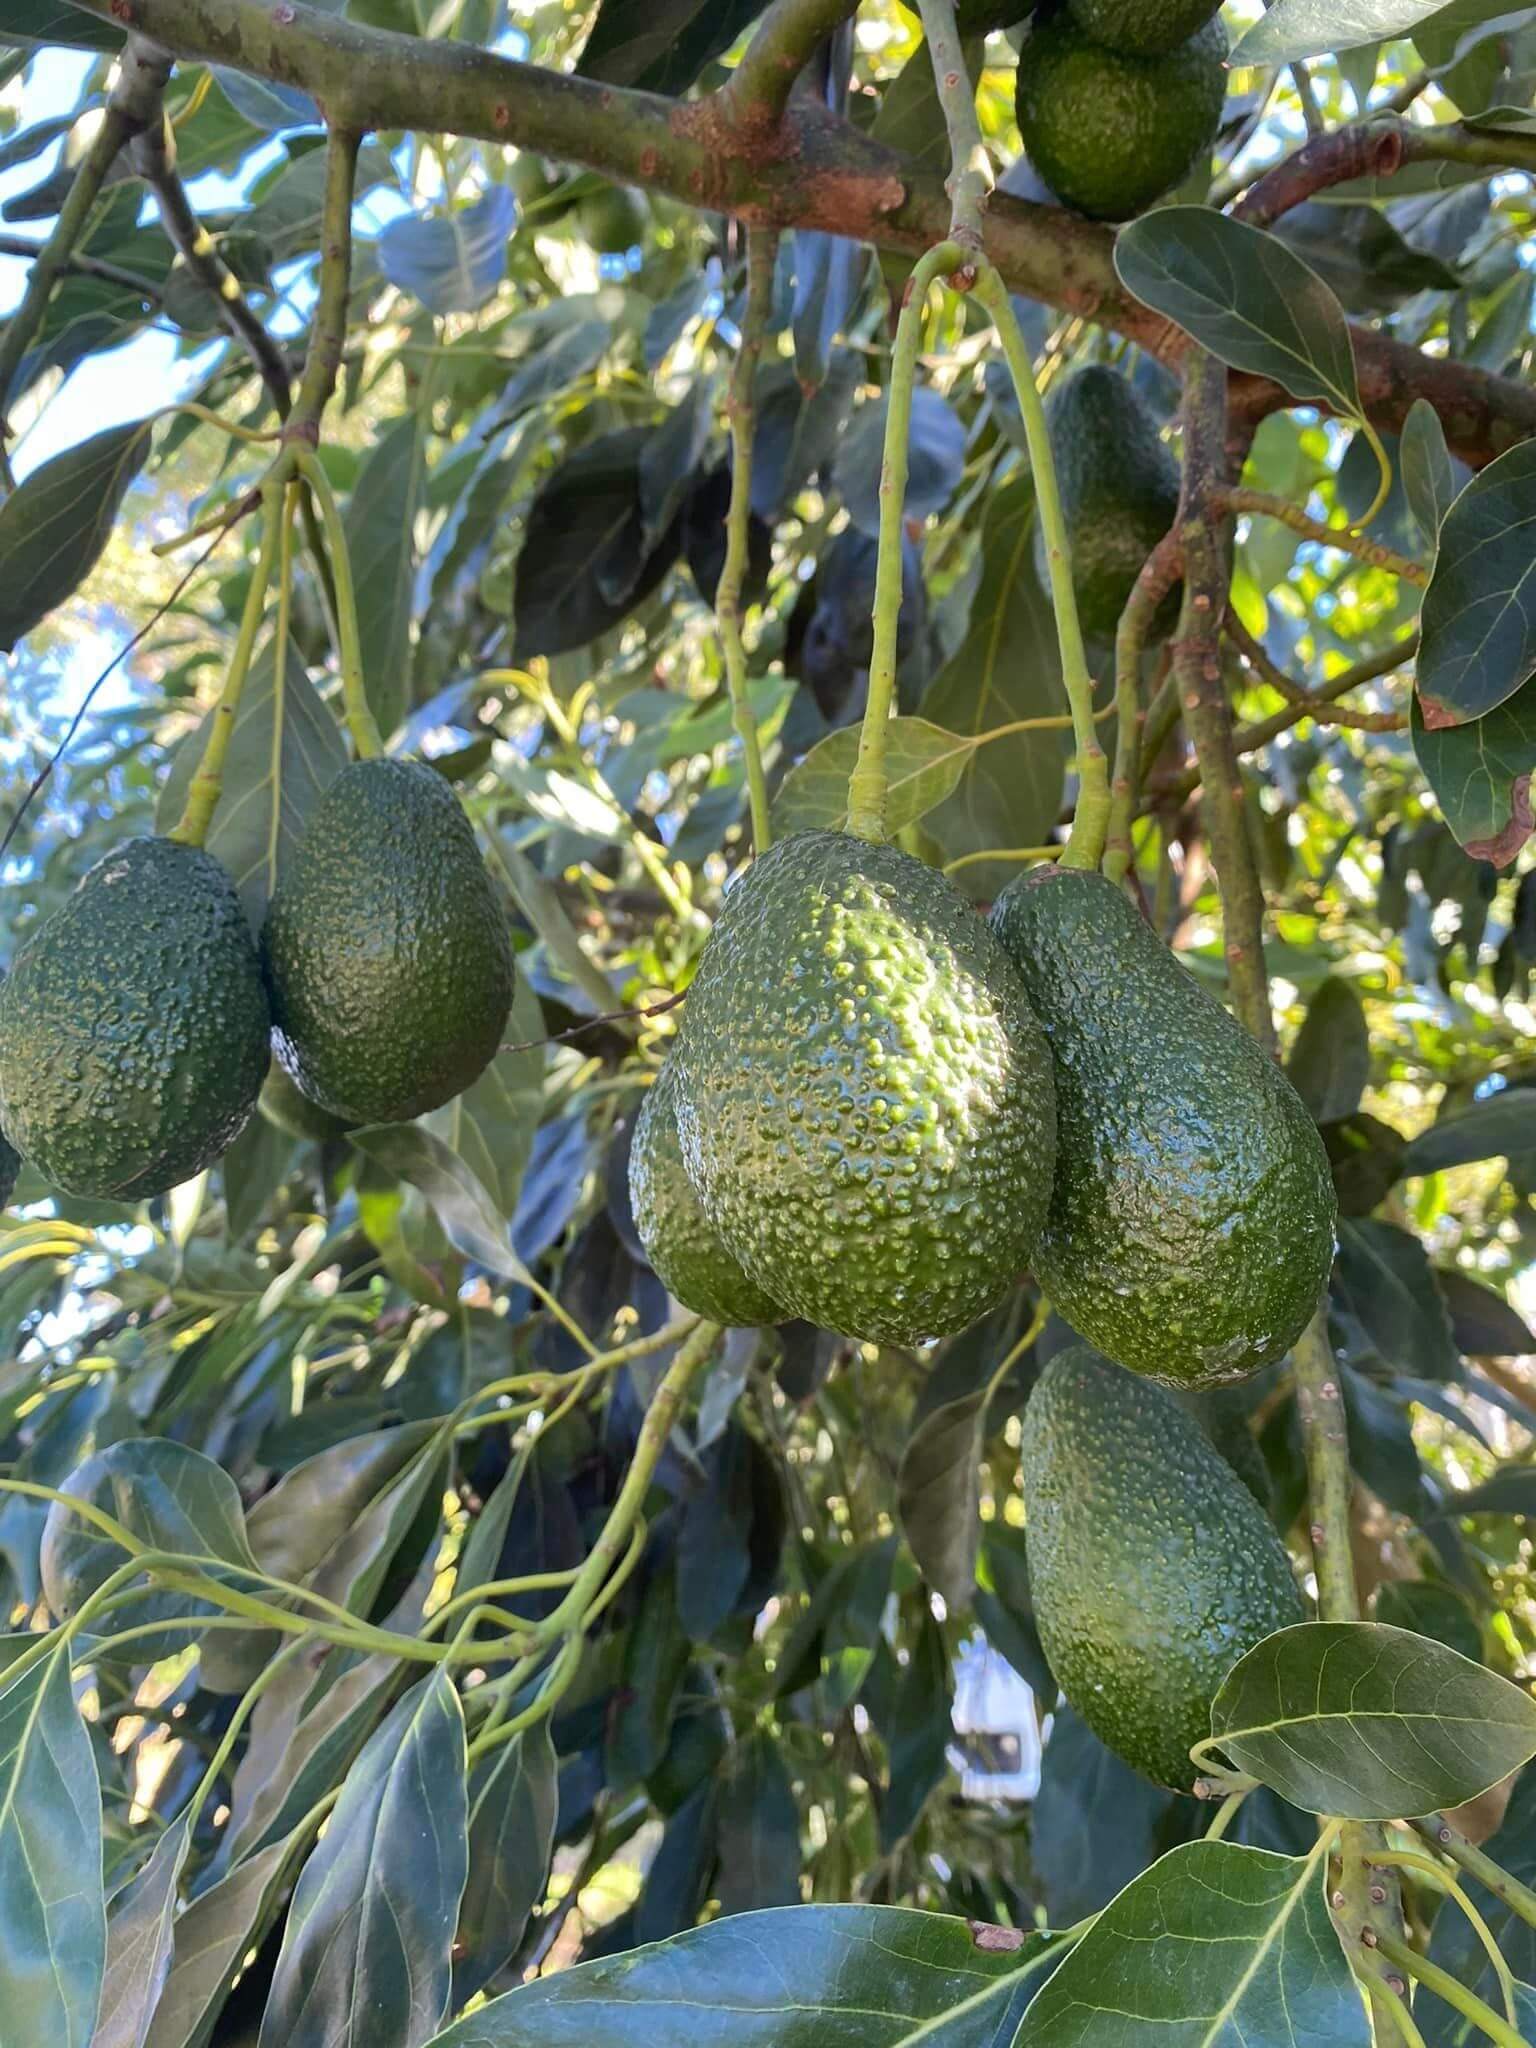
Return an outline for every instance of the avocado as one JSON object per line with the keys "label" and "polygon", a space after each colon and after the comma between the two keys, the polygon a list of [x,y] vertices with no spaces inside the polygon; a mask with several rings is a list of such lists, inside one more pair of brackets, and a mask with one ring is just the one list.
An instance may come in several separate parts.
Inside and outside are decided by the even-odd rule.
{"label": "avocado", "polygon": [[129,841],[96,864],[64,903],[21,949],[0,994],[0,1104],[10,1142],[53,1184],[71,1195],[127,1201],[160,1193],[192,1177],[217,1159],[250,1118],[268,1061],[269,1012],[257,955],[233,881],[207,852],[163,837]]}
{"label": "avocado", "polygon": [[333,1115],[355,1123],[407,1120],[441,1105],[471,1085],[499,1050],[515,985],[506,921],[459,800],[444,779],[424,763],[377,759],[352,763],[333,780],[310,818],[299,846],[271,898],[263,939],[278,1058],[302,1093]]}
{"label": "avocado", "polygon": [[946,879],[908,854],[843,834],[814,830],[779,841],[735,882],[700,960],[675,1050],[677,1123],[687,1173],[721,1242],[786,1314],[859,1339],[911,1345],[961,1329],[1003,1296],[1028,1264],[1049,1196],[1055,1148],[1054,1092],[1047,1044],[1000,942]]}
{"label": "avocado", "polygon": [[18,1179],[22,1162],[19,1155],[0,1133],[0,1210],[4,1209],[9,1203]]}
{"label": "avocado", "polygon": [[293,1138],[323,1143],[343,1135],[351,1126],[305,1096],[275,1058],[270,1065],[259,1095],[258,1107],[263,1117],[278,1129]]}
{"label": "avocado", "polygon": [[1121,54],[1089,39],[1066,12],[1038,15],[1019,59],[1016,88],[1016,117],[1024,148],[1039,174],[1062,201],[1093,217],[1114,221],[1129,219],[1181,182],[1210,150],[1218,129],[1226,90],[1227,37],[1218,17],[1168,53],[1152,57]]}
{"label": "avocado", "polygon": [[1171,52],[1207,25],[1220,12],[1221,0],[1066,0],[1068,12],[1083,34],[1112,51],[1130,55],[1155,56]]}
{"label": "avocado", "polygon": [[1044,866],[1008,885],[991,915],[1049,1037],[1055,1064],[1059,1125],[1059,1169],[1034,1268],[1049,1298],[1080,1333],[1124,1366],[1172,1384],[1206,1386],[1244,1377],[1284,1355],[1322,1299],[1333,1256],[1336,1207],[1326,1152],[1303,1103],[1276,1064],[1162,944],[1127,898],[1101,874]]}
{"label": "avocado", "polygon": [[761,1326],[786,1321],[784,1313],[746,1274],[724,1247],[705,1216],[684,1165],[677,1129],[675,1097],[676,1071],[670,1060],[647,1094],[636,1128],[629,1166],[631,1200],[636,1228],[653,1269],[676,1300],[705,1318],[729,1326]]}
{"label": "avocado", "polygon": [[1273,1505],[1273,1487],[1265,1459],[1248,1420],[1247,1387],[1229,1384],[1211,1388],[1174,1390],[1182,1408],[1195,1419],[1221,1457],[1266,1511]]}
{"label": "avocado", "polygon": [[1083,1344],[1053,1357],[1030,1396],[1023,1421],[1022,1466],[1033,1610],[1047,1659],[1070,1703],[1106,1745],[1157,1783],[1188,1792],[1197,1776],[1188,1751],[1211,1734],[1210,1704],[1231,1666],[1267,1635],[1306,1618],[1286,1551],[1262,1509],[1172,1395],[1111,1363]]}
{"label": "avocado", "polygon": [[[1125,376],[1107,365],[1086,365],[1057,382],[1046,403],[1046,418],[1071,556],[1072,579],[1083,630],[1091,636],[1112,637],[1144,561],[1176,521],[1180,492],[1179,465],[1159,436],[1155,420]],[[1035,557],[1042,588],[1049,588],[1044,532],[1036,522]],[[1160,614],[1158,625],[1165,631],[1176,617],[1178,599],[1175,593]]]}

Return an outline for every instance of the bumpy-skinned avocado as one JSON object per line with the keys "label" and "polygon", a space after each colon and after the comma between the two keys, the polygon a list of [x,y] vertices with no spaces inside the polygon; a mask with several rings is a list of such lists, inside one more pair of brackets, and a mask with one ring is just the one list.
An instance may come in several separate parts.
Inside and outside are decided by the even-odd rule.
{"label": "bumpy-skinned avocado", "polygon": [[808,831],[777,843],[731,889],[690,989],[677,1049],[677,1116],[684,1161],[708,1219],[731,1254],[786,1313],[859,1339],[911,1344],[964,1327],[1012,1286],[1031,1256],[1051,1186],[1055,1123],[1049,1052],[1017,977],[994,934],[943,877],[905,853],[844,834]]}
{"label": "bumpy-skinned avocado", "polygon": [[285,1134],[298,1139],[324,1143],[343,1135],[351,1126],[305,1096],[279,1062],[274,1058],[261,1088],[258,1104],[261,1115]]}
{"label": "bumpy-skinned avocado", "polygon": [[1079,1345],[1057,1355],[1042,1373],[1024,1413],[1022,1459],[1031,1588],[1042,1646],[1068,1700],[1105,1744],[1156,1782],[1187,1792],[1197,1777],[1188,1751],[1211,1734],[1210,1705],[1230,1667],[1267,1635],[1305,1619],[1285,1548],[1259,1505],[1174,1397]]}
{"label": "bumpy-skinned avocado", "polygon": [[670,1060],[648,1092],[636,1126],[629,1167],[631,1200],[636,1228],[650,1263],[671,1294],[686,1308],[726,1326],[759,1326],[785,1321],[784,1312],[751,1280],[721,1242],[704,1213],[685,1167],[677,1130],[675,1096],[676,1074]]}
{"label": "bumpy-skinned avocado", "polygon": [[[1180,483],[1178,464],[1160,438],[1154,419],[1124,375],[1105,365],[1089,365],[1072,372],[1053,389],[1045,411],[1071,553],[1073,581],[1082,626],[1088,634],[1112,638],[1143,563],[1172,525],[1178,510]],[[1049,588],[1044,535],[1036,524],[1036,561],[1043,587]],[[1179,601],[1175,595],[1157,623],[1170,626]]]}
{"label": "bumpy-skinned avocado", "polygon": [[1055,1063],[1059,1134],[1057,1181],[1034,1263],[1042,1287],[1076,1330],[1124,1366],[1174,1384],[1201,1386],[1239,1379],[1284,1355],[1322,1298],[1333,1255],[1337,1206],[1325,1150],[1300,1098],[1273,1061],[1162,944],[1122,892],[1102,875],[1047,866],[1009,884],[991,915],[1049,1037]]}
{"label": "bumpy-skinned avocado", "polygon": [[244,1126],[255,1105],[268,1057],[269,1012],[257,955],[234,885],[225,870],[204,851],[163,838],[132,840],[95,864],[72,895],[22,948],[0,993],[0,1102],[9,1139],[56,1187],[83,1197],[130,1200],[163,1192],[211,1165]]}
{"label": "bumpy-skinned avocado", "polygon": [[1151,57],[1120,54],[1087,37],[1066,12],[1038,15],[1019,60],[1015,114],[1026,153],[1041,176],[1062,201],[1094,217],[1116,221],[1130,219],[1183,180],[1210,149],[1218,130],[1226,87],[1227,37],[1218,17],[1167,54]]}
{"label": "bumpy-skinned avocado", "polygon": [[301,1091],[333,1115],[357,1123],[410,1119],[442,1104],[472,1084],[500,1047],[514,989],[512,954],[504,917],[462,808],[446,780],[422,763],[378,759],[352,763],[328,787],[272,897],[263,937],[278,1057]]}
{"label": "bumpy-skinned avocado", "polygon": [[1083,33],[1111,50],[1134,55],[1151,56],[1171,52],[1207,25],[1220,10],[1221,0],[1066,0],[1068,11]]}

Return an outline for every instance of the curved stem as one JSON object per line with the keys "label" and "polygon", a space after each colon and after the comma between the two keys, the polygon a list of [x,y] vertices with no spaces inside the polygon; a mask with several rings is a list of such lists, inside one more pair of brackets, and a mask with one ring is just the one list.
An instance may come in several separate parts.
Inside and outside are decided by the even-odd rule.
{"label": "curved stem", "polygon": [[931,249],[916,265],[905,288],[892,355],[880,487],[880,524],[868,692],[856,762],[849,783],[848,830],[855,836],[879,843],[885,840],[887,728],[895,700],[897,639],[902,583],[903,515],[908,472],[910,416],[927,295],[934,281],[955,271],[966,258],[957,244],[948,240]]}
{"label": "curved stem", "polygon": [[1409,1821],[1407,1825],[1479,1882],[1529,1926],[1536,1929],[1536,1892],[1515,1878],[1484,1852],[1447,1823],[1441,1815],[1435,1814]]}
{"label": "curved stem", "polygon": [[1141,742],[1143,718],[1140,702],[1140,673],[1143,652],[1158,610],[1182,574],[1182,549],[1177,528],[1160,542],[1142,566],[1118,624],[1115,648],[1117,740],[1103,868],[1109,878],[1119,884],[1131,866],[1132,855],[1131,827],[1139,796]]}
{"label": "curved stem", "polygon": [[1530,2048],[1517,2029],[1448,1973],[1419,1954],[1395,1935],[1383,1933],[1378,1936],[1377,1946],[1381,1955],[1396,1966],[1405,1976],[1414,1978],[1468,2019],[1499,2048]]}
{"label": "curved stem", "polygon": [[1249,1795],[1248,1790],[1238,1790],[1231,1793],[1224,1799],[1202,1839],[1207,1842],[1218,1841],[1224,1838],[1231,1824]]}
{"label": "curved stem", "polygon": [[732,476],[725,559],[716,592],[716,615],[724,652],[733,717],[745,760],[755,854],[765,854],[771,844],[768,798],[758,732],[749,697],[741,612],[750,554],[752,469],[755,425],[754,384],[772,304],[778,237],[776,230],[752,229],[748,236],[748,292],[739,348],[727,402],[732,448]]}
{"label": "curved stem", "polygon": [[1427,587],[1431,570],[1346,527],[1333,526],[1314,518],[1288,500],[1253,489],[1232,486],[1220,494],[1228,511],[1238,514],[1259,514],[1273,518],[1303,537],[1345,553],[1370,566],[1380,568],[1419,588]]}
{"label": "curved stem", "polygon": [[1404,729],[1407,723],[1406,714],[1393,712],[1364,712],[1345,707],[1332,708],[1323,695],[1298,682],[1273,662],[1260,642],[1251,634],[1233,609],[1229,605],[1224,628],[1243,659],[1261,680],[1280,693],[1290,705],[1330,723],[1354,729],[1379,733]]}
{"label": "curved stem", "polygon": [[336,625],[341,673],[344,716],[359,760],[377,758],[384,753],[382,736],[368,700],[352,570],[343,521],[323,465],[312,448],[296,446],[295,464],[317,507],[329,550],[336,591]]}
{"label": "curved stem", "polygon": [[1055,861],[1060,859],[1064,849],[1059,845],[1048,845],[1039,847],[985,849],[965,854],[945,863],[942,871],[947,875],[952,875],[968,866],[996,860],[1003,861],[1024,861],[1028,860]]}
{"label": "curved stem", "polygon": [[1512,2025],[1518,2025],[1513,1976],[1508,1963],[1482,1914],[1478,1912],[1464,1889],[1444,1867],[1429,1857],[1409,1851],[1376,1852],[1372,1860],[1376,1866],[1410,1870],[1426,1876],[1448,1894],[1467,1918],[1484,1950],[1499,1983],[1506,2015]]}
{"label": "curved stem", "polygon": [[1367,1987],[1368,2000],[1372,2014],[1379,2020],[1384,2013],[1406,2048],[1426,2048],[1424,2037],[1413,2019],[1405,2000],[1390,1991],[1383,1985],[1373,1984]]}

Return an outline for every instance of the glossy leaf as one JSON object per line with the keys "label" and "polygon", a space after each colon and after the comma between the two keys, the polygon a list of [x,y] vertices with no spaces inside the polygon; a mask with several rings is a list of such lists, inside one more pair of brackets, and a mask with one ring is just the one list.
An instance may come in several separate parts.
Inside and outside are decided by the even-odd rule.
{"label": "glossy leaf", "polygon": [[799,1817],[791,1781],[777,1741],[761,1731],[736,1747],[719,1789],[717,1819],[720,1866],[717,1882],[722,1914],[735,1914],[767,1907],[792,1907],[799,1902],[801,1853]]}
{"label": "glossy leaf", "polygon": [[1038,1996],[1018,2037],[1017,2048],[1142,2048],[1153,2037],[1167,2048],[1369,2048],[1371,2034],[1360,1996],[1329,1917],[1323,1859],[1316,1855],[1295,1858],[1223,1841],[1193,1842],[1173,1849],[1115,1898]]}
{"label": "glossy leaf", "polygon": [[[1171,1844],[1171,1818],[1183,1801],[1152,1782],[1106,1747],[1068,1704],[1061,1703],[1054,1712],[1042,1759],[1040,1785],[1031,1813],[1031,1855],[1052,1923],[1067,1926],[1100,1911]],[[1054,1684],[1045,1696],[1055,1698]]]}
{"label": "glossy leaf", "polygon": [[916,1426],[903,1451],[898,1478],[898,1502],[902,1530],[927,1583],[943,1597],[951,1614],[963,1613],[972,1602],[981,1534],[979,1468],[991,1389],[989,1384],[929,1411]]}
{"label": "glossy leaf", "polygon": [[495,184],[475,204],[426,216],[403,216],[386,224],[378,239],[378,264],[390,282],[415,296],[431,313],[442,315],[477,311],[494,295],[506,272],[506,245],[515,227],[516,205],[510,189]]}
{"label": "glossy leaf", "polygon": [[0,10],[0,38],[25,45],[62,45],[95,51],[115,51],[121,47],[124,35],[111,21],[94,16],[62,0],[5,0]]}
{"label": "glossy leaf", "polygon": [[1348,1218],[1341,1219],[1335,1285],[1338,1296],[1364,1329],[1384,1362],[1395,1371],[1426,1380],[1449,1381],[1459,1376],[1459,1361],[1450,1330],[1449,1319],[1422,1244],[1409,1233],[1381,1220]]}
{"label": "glossy leaf", "polygon": [[411,701],[412,644],[410,634],[415,568],[414,528],[425,480],[425,434],[420,416],[412,412],[385,424],[361,465],[344,520],[356,591],[367,698],[383,734],[388,738],[402,721]]}
{"label": "glossy leaf", "polygon": [[761,0],[604,0],[596,23],[588,37],[578,68],[582,75],[658,93],[678,95],[693,84],[706,64],[728,47],[761,10]]}
{"label": "glossy leaf", "polygon": [[1412,705],[1412,743],[1420,765],[1457,840],[1470,855],[1504,869],[1514,861],[1536,828],[1536,809],[1533,804],[1533,765],[1536,761],[1536,678],[1532,678],[1486,716],[1433,730],[1426,726],[1417,696]]}
{"label": "glossy leaf", "polygon": [[1276,4],[1246,33],[1233,55],[1235,64],[1285,63],[1373,43],[1410,32],[1416,25],[1442,10],[1445,0],[1276,0]]}
{"label": "glossy leaf", "polygon": [[1399,445],[1399,464],[1403,486],[1411,509],[1425,541],[1437,546],[1441,526],[1457,492],[1455,469],[1447,447],[1444,429],[1436,412],[1426,399],[1416,399],[1409,411],[1402,430]]}
{"label": "glossy leaf", "polygon": [[539,1722],[496,1750],[474,1768],[468,1794],[468,1872],[459,1914],[453,1969],[453,2004],[462,2007],[515,1952],[535,1907],[541,1902],[547,1884],[557,1810],[557,1761],[546,1722]]}
{"label": "glossy leaf", "polygon": [[868,1906],[817,1906],[761,1912],[724,1919],[654,1947],[558,1973],[505,1995],[444,2033],[433,2048],[662,2048],[823,2048],[834,2037],[840,2048],[994,2048],[1010,2040],[1057,1949],[1037,1937],[1027,1938],[911,1910]]}
{"label": "glossy leaf", "polygon": [[1423,603],[1417,694],[1425,725],[1430,731],[1480,718],[1511,698],[1536,673],[1536,573],[1529,540],[1536,523],[1536,449],[1523,442],[1483,469],[1452,504],[1442,523],[1438,558]]}
{"label": "glossy leaf", "polygon": [[324,1837],[305,1865],[295,1891],[260,2032],[260,2048],[371,2048],[383,2039],[400,2048],[420,2048],[441,2023],[450,1998],[450,1952],[467,1871],[464,1721],[457,1693],[445,1668],[406,1693],[349,1772]]}
{"label": "glossy leaf", "polygon": [[519,1193],[543,1107],[541,1088],[545,1056],[541,1045],[529,1050],[512,1050],[543,1038],[545,1029],[539,1002],[521,972],[517,975],[512,1008],[505,1031],[506,1044],[469,1089],[424,1120],[425,1125],[464,1161],[506,1220],[515,1213]]}
{"label": "glossy leaf", "polygon": [[1212,1705],[1213,1734],[1230,1761],[1303,1809],[1346,1818],[1381,1819],[1416,1816],[1475,1797],[1536,1753],[1536,1701],[1506,1680],[1422,1636],[1370,1623],[1307,1623],[1273,1634],[1238,1662]]}
{"label": "glossy leaf", "polygon": [[1359,417],[1361,409],[1353,355],[1345,316],[1333,292],[1300,257],[1274,235],[1202,206],[1158,208],[1122,229],[1115,244],[1115,264],[1122,282],[1139,300],[1185,329],[1194,339],[1229,366],[1276,379],[1295,399],[1320,401],[1348,416]]}
{"label": "glossy leaf", "polygon": [[[899,717],[890,721],[887,733],[887,829],[893,833],[925,816],[955,790],[974,752],[974,743],[918,717]],[[848,726],[819,741],[784,779],[771,807],[774,829],[779,836],[812,829],[842,830],[846,828],[849,780],[857,758],[860,732]]]}
{"label": "glossy leaf", "polygon": [[104,549],[126,493],[151,452],[151,423],[137,422],[103,431],[38,467],[0,506],[0,650],[8,652],[45,617],[67,599],[89,573]]}
{"label": "glossy leaf", "polygon": [[179,1903],[179,1884],[191,1845],[186,1814],[165,1829],[144,1865],[113,1900],[107,1926],[107,1952],[102,2004],[91,2048],[145,2048],[156,2009],[171,1968]]}
{"label": "glossy leaf", "polygon": [[281,1839],[237,1867],[190,1902],[175,1924],[175,1948],[170,1971],[154,2011],[143,2048],[203,2048],[235,1975],[251,1949],[258,1945],[280,1902],[295,1849],[292,1843]]}
{"label": "glossy leaf", "polygon": [[4,1958],[3,2029],[10,2040],[90,2048],[101,1994],[106,1945],[106,1921],[103,1892],[101,1795],[93,1746],[77,1711],[70,1683],[70,1646],[61,1640],[24,1670],[0,1672],[0,1952]]}
{"label": "glossy leaf", "polygon": [[1431,1173],[1500,1156],[1536,1150],[1536,1088],[1511,1087],[1495,1092],[1463,1112],[1436,1123],[1408,1143],[1402,1162],[1403,1176]]}
{"label": "glossy leaf", "polygon": [[367,1157],[418,1188],[426,1198],[455,1248],[502,1278],[522,1282],[527,1278],[527,1270],[507,1241],[506,1228],[489,1195],[469,1165],[439,1137],[419,1123],[368,1126],[348,1134],[352,1145]]}
{"label": "glossy leaf", "polygon": [[[1430,1959],[1501,2012],[1500,1987],[1477,1931],[1460,1911],[1436,1914],[1429,1953]],[[1529,1768],[1521,1773],[1495,1833],[1480,1846],[1520,1885],[1536,1884],[1536,1773]],[[1468,1874],[1457,1873],[1473,1905],[1481,1915],[1518,1979],[1536,1980],[1536,1931],[1509,1905]],[[1428,2048],[1473,2048],[1485,2038],[1468,2024],[1465,2016],[1425,1991],[1416,2001],[1416,2015]],[[1517,2018],[1528,2040],[1532,2035],[1522,1985],[1517,1982]]]}
{"label": "glossy leaf", "polygon": [[1287,1075],[1318,1123],[1334,1122],[1350,1116],[1357,1109],[1370,1073],[1370,1049],[1366,1022],[1360,998],[1350,983],[1330,976],[1312,998],[1287,1063]]}

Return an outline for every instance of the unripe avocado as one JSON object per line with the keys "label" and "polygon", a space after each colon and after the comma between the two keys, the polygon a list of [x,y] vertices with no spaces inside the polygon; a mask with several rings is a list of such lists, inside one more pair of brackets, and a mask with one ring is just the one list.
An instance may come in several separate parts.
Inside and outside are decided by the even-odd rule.
{"label": "unripe avocado", "polygon": [[499,1049],[513,997],[514,969],[506,922],[458,798],[443,778],[422,763],[377,759],[352,763],[327,788],[270,903],[263,941],[278,1057],[303,1094],[336,1116],[355,1123],[408,1120],[444,1103],[472,1084]]}
{"label": "unripe avocado", "polygon": [[162,837],[130,841],[94,865],[64,904],[21,949],[0,994],[0,1102],[9,1139],[56,1186],[73,1195],[128,1200],[159,1194],[198,1173],[217,1159],[250,1118],[268,1061],[269,1012],[256,951],[231,877],[207,852]]}
{"label": "unripe avocado", "polygon": [[1322,1299],[1333,1256],[1336,1206],[1326,1153],[1306,1108],[1277,1065],[1170,953],[1120,890],[1100,874],[1045,866],[1009,884],[991,914],[1050,1040],[1055,1066],[1059,1129],[1058,1166],[1049,1214],[1034,1265],[1045,1292],[1074,1328],[1123,1366],[1176,1385],[1207,1386],[1246,1376],[1285,1354]]}
{"label": "unripe avocado", "polygon": [[1286,1552],[1262,1508],[1171,1395],[1100,1357],[1087,1346],[1075,1346],[1051,1359],[1030,1397],[1023,1422],[1022,1465],[1031,1589],[1042,1646],[1067,1699],[1105,1744],[1156,1782],[1187,1792],[1197,1776],[1188,1751],[1211,1734],[1210,1706],[1230,1667],[1267,1635],[1306,1618]]}
{"label": "unripe avocado", "polygon": [[636,1229],[652,1267],[678,1302],[707,1319],[729,1326],[761,1326],[786,1321],[785,1313],[751,1280],[725,1248],[706,1217],[685,1168],[677,1131],[675,1100],[676,1072],[670,1060],[647,1094],[636,1127],[629,1168],[631,1201]]}
{"label": "unripe avocado", "polygon": [[1002,1297],[1029,1262],[1049,1195],[1056,1143],[1050,1053],[1015,973],[995,936],[945,878],[901,850],[822,830],[780,840],[732,887],[691,986],[676,1051],[678,1128],[688,1174],[721,1241],[787,1315],[860,1339],[910,1345],[960,1329]]}
{"label": "unripe avocado", "polygon": [[1083,34],[1109,49],[1126,54],[1149,56],[1170,52],[1206,26],[1220,10],[1221,0],[1066,0],[1069,12]]}
{"label": "unripe avocado", "polygon": [[1061,200],[1091,216],[1115,222],[1132,218],[1182,180],[1210,150],[1219,126],[1226,88],[1227,33],[1218,17],[1167,54],[1151,57],[1120,54],[1088,38],[1066,12],[1038,15],[1019,61],[1016,88],[1016,116],[1024,148],[1038,172]]}
{"label": "unripe avocado", "polygon": [[[1159,436],[1154,419],[1125,376],[1106,365],[1088,365],[1069,373],[1052,391],[1046,405],[1047,424],[1071,554],[1073,586],[1084,632],[1111,638],[1145,560],[1173,525],[1179,505],[1180,479],[1178,464]],[[1044,534],[1037,521],[1035,539],[1036,563],[1043,588],[1049,588]],[[1176,594],[1160,616],[1159,625],[1171,625],[1178,601]]]}
{"label": "unripe avocado", "polygon": [[274,1058],[261,1088],[258,1105],[263,1118],[292,1138],[323,1143],[343,1135],[351,1126],[305,1096],[279,1062]]}

